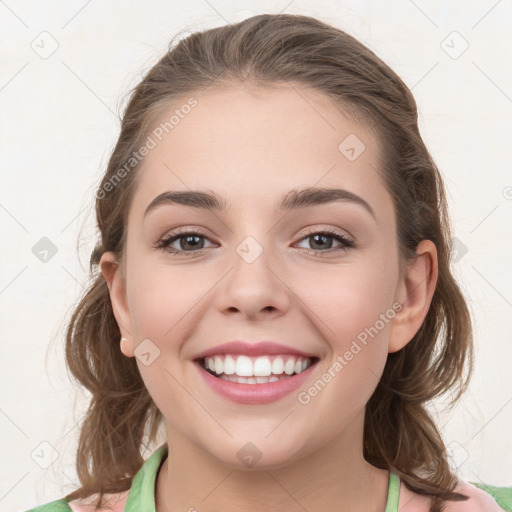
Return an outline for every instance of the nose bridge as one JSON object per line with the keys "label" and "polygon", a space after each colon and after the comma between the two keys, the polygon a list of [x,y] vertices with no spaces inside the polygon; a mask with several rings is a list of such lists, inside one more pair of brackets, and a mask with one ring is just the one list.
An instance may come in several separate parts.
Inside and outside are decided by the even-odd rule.
{"label": "nose bridge", "polygon": [[223,290],[222,295],[219,299],[219,307],[226,311],[235,309],[247,315],[254,315],[262,311],[271,309],[283,312],[288,306],[289,301],[286,287],[278,276],[278,263],[273,256],[276,252],[269,245],[272,237],[262,234],[254,236],[248,234],[235,248],[235,252],[232,259],[233,267],[227,278],[227,283]]}

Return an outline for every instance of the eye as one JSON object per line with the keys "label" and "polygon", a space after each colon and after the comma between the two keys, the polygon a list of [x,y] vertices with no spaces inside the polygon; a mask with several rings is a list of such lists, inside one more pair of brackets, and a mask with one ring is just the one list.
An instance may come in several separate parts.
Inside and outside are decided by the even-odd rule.
{"label": "eye", "polygon": [[[307,236],[302,238],[301,240],[305,241],[313,247],[311,250],[317,255],[324,255],[325,253],[332,254],[333,252],[346,251],[351,248],[355,247],[354,241],[342,232],[335,230],[323,230],[321,231],[311,231]],[[339,242],[341,246],[336,248],[332,248],[333,243],[333,239]]]}
{"label": "eye", "polygon": [[[180,229],[157,241],[153,246],[170,254],[190,256],[204,249],[204,240],[211,241],[205,234],[199,231],[190,229]],[[341,231],[333,230],[327,230],[317,231],[311,230],[306,237],[301,238],[301,241],[305,241],[311,244],[313,248],[309,250],[316,255],[323,255],[335,253],[341,251],[346,251],[351,248],[356,247],[354,241]],[[332,248],[334,238],[340,245],[338,248]],[[179,247],[172,247],[176,242]]]}
{"label": "eye", "polygon": [[[198,252],[204,248],[204,240],[210,240],[202,232],[186,229],[182,229],[174,232],[158,241],[154,246],[166,252],[174,254],[182,254],[188,256]],[[178,248],[171,246],[177,241],[179,246]]]}

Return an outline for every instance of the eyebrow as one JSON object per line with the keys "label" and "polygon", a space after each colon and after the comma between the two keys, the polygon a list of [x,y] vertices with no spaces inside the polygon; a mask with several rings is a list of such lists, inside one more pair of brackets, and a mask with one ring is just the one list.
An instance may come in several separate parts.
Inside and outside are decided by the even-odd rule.
{"label": "eyebrow", "polygon": [[[283,198],[277,211],[282,213],[297,209],[340,201],[345,202],[351,202],[361,206],[365,209],[375,218],[375,213],[372,207],[361,197],[347,190],[336,188],[327,188],[309,187],[307,188],[290,190]],[[223,211],[226,210],[226,201],[211,191],[190,190],[186,191],[167,191],[154,198],[145,210],[144,217],[151,211],[163,205],[172,204],[179,204],[207,210]]]}

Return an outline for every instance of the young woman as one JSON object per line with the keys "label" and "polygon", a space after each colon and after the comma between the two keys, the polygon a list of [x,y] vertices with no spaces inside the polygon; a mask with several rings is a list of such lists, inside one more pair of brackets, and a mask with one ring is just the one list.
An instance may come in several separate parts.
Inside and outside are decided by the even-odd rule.
{"label": "young woman", "polygon": [[[73,314],[67,333],[66,357],[71,373],[93,395],[79,437],[76,469],[82,486],[62,499],[33,509],[42,511],[261,511],[488,512],[512,509],[512,489],[460,481],[449,467],[442,438],[425,404],[448,391],[455,402],[466,388],[472,366],[472,326],[466,303],[450,271],[450,229],[442,179],[419,133],[415,100],[400,78],[370,50],[343,31],[307,16],[257,15],[239,23],[193,34],[172,47],[135,88],[124,115],[121,132],[96,196],[96,210],[101,239],[90,260],[94,281]],[[141,446],[155,441],[162,426],[167,440],[144,462]]]}

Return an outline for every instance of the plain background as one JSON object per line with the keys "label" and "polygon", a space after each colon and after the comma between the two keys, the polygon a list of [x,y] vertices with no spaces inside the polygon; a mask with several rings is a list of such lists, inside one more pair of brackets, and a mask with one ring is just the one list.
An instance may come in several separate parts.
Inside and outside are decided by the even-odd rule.
{"label": "plain background", "polygon": [[[458,253],[452,267],[469,302],[475,323],[476,368],[468,393],[455,409],[442,414],[442,401],[432,405],[458,474],[465,480],[512,486],[512,335],[512,276],[509,257],[512,251],[512,151],[511,147],[512,79],[512,1],[482,0],[460,2],[414,0],[370,1],[290,1],[241,2],[217,0],[127,2],[98,0],[34,2],[7,0],[0,2],[0,38],[3,49],[0,74],[1,156],[0,218],[2,233],[0,279],[1,344],[0,429],[1,434],[0,511],[21,511],[64,496],[78,485],[73,466],[78,429],[86,397],[78,391],[78,404],[64,364],[64,328],[74,305],[88,282],[88,260],[96,238],[92,198],[118,134],[119,116],[129,90],[165,51],[171,38],[179,31],[191,32],[242,20],[254,14],[283,12],[311,15],[349,32],[367,45],[400,75],[413,92],[419,106],[420,128],[425,141],[445,177]],[[44,236],[51,240],[55,250],[43,262],[37,255],[37,245]]]}

